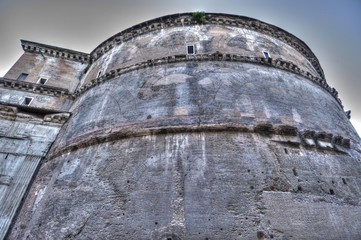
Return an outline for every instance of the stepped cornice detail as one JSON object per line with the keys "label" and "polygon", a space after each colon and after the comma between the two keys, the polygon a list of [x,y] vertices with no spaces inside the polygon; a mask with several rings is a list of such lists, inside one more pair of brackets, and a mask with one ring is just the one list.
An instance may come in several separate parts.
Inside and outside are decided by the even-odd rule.
{"label": "stepped cornice detail", "polygon": [[46,55],[48,56],[61,58],[79,62],[83,63],[87,63],[89,60],[89,54],[81,52],[63,48],[48,45],[40,43],[33,42],[25,40],[21,40],[21,44],[24,51],[27,52],[40,54],[44,56]]}

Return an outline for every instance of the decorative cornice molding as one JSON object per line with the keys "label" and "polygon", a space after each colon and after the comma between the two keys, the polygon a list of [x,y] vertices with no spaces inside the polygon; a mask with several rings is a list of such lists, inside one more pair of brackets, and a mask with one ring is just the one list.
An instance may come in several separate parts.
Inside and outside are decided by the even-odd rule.
{"label": "decorative cornice molding", "polygon": [[77,51],[67,49],[38,43],[24,40],[21,40],[21,44],[24,51],[27,52],[37,53],[43,55],[62,58],[83,63],[87,63],[89,60],[89,54]]}
{"label": "decorative cornice molding", "polygon": [[144,68],[160,65],[171,63],[194,61],[218,61],[239,62],[257,64],[272,67],[290,72],[299,75],[308,79],[314,82],[320,86],[332,95],[340,105],[343,109],[342,101],[338,98],[338,93],[336,89],[332,88],[328,85],[324,79],[315,76],[308,72],[301,69],[295,64],[291,62],[280,59],[265,58],[259,57],[251,57],[232,54],[226,53],[221,53],[217,52],[212,54],[182,55],[178,55],[168,56],[163,58],[155,59],[150,60],[132,65],[112,70],[111,70],[100,77],[81,87],[73,94],[74,98],[78,97],[91,88],[115,77],[132,71]]}
{"label": "decorative cornice molding", "polygon": [[4,85],[2,86],[5,88],[11,88],[23,91],[31,92],[40,94],[51,95],[49,96],[65,97],[72,98],[72,95],[70,94],[68,89],[61,88],[49,86],[47,85],[33,83],[24,81],[20,81],[9,79],[5,79],[4,77],[0,83]]}
{"label": "decorative cornice molding", "polygon": [[44,116],[44,121],[47,122],[51,122],[56,123],[63,124],[68,120],[71,115],[72,114],[65,112],[67,113],[63,113],[49,114]]}
{"label": "decorative cornice molding", "polygon": [[[309,60],[321,77],[321,78],[325,80],[324,73],[318,60],[314,53],[311,50],[303,41],[290,33],[278,27],[249,17],[218,13],[205,13],[205,24],[223,25],[243,28],[259,32],[270,36],[280,40],[293,47]],[[119,44],[141,35],[147,33],[166,28],[187,26],[192,25],[198,25],[192,18],[192,13],[181,13],[177,14],[169,15],[157,18],[138,24],[114,35],[97,46],[90,54],[92,62],[94,61],[114,47]]]}

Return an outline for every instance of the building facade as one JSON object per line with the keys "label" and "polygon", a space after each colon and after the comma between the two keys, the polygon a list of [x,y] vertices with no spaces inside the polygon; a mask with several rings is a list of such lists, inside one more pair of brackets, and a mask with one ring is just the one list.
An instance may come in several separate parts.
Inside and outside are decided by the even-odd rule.
{"label": "building facade", "polygon": [[209,13],[184,13],[161,17],[136,25],[117,34],[104,41],[89,54],[28,41],[20,41],[25,52],[0,82],[0,132],[1,136],[0,215],[0,233],[10,239],[269,239],[356,239],[361,237],[361,152],[360,139],[350,122],[335,89],[327,84],[321,67],[316,57],[306,44],[291,34],[275,26],[248,17]]}

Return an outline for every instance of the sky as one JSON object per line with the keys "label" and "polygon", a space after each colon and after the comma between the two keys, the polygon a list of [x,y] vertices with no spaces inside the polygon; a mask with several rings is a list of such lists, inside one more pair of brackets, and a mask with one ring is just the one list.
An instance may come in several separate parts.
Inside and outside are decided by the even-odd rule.
{"label": "sky", "polygon": [[176,13],[200,11],[233,14],[251,17],[279,27],[291,33],[305,42],[317,56],[325,73],[326,80],[330,86],[336,88],[346,110],[351,110],[351,121],[358,132],[361,136],[361,0],[233,0],[183,0],[179,1],[171,0],[106,0],[0,0],[0,77],[4,75],[22,54],[20,39],[27,40],[89,53],[104,40],[125,29],[142,22],[165,15]]}

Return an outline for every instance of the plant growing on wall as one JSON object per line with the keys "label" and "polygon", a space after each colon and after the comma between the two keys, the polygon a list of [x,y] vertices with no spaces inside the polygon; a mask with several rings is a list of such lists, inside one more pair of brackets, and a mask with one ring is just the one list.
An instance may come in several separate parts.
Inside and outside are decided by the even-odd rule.
{"label": "plant growing on wall", "polygon": [[192,21],[194,21],[198,23],[199,24],[204,24],[205,22],[205,13],[203,12],[194,12],[192,15]]}
{"label": "plant growing on wall", "polygon": [[87,73],[87,72],[89,69],[91,65],[91,64],[88,63],[86,67],[83,72],[84,74]]}

